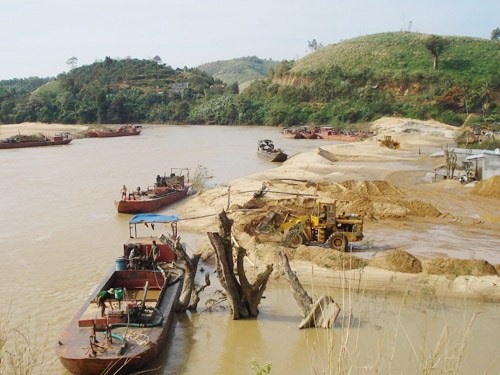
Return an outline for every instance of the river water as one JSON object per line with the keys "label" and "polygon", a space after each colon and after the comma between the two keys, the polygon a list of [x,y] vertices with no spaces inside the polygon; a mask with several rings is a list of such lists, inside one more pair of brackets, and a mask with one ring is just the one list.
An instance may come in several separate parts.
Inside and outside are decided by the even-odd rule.
{"label": "river water", "polygon": [[[67,374],[53,352],[58,335],[114,263],[128,237],[128,221],[131,216],[116,213],[114,205],[123,184],[131,187],[152,185],[156,174],[170,173],[170,167],[188,167],[193,171],[201,164],[213,177],[208,183],[216,185],[270,168],[271,164],[257,157],[256,148],[258,139],[269,138],[291,155],[331,143],[317,140],[291,140],[281,137],[277,129],[257,127],[181,126],[146,126],[139,137],[77,139],[67,146],[4,150],[0,151],[0,301],[0,323],[9,328],[7,349],[10,359],[26,346],[29,366],[35,374]],[[440,355],[438,365],[451,367],[459,357],[463,372],[497,372],[500,368],[497,341],[500,330],[499,306],[462,300],[437,301],[431,297],[405,298],[384,295],[342,294],[337,290],[315,290],[319,294],[330,293],[341,305],[344,311],[333,330],[297,330],[301,317],[287,285],[272,280],[261,305],[258,320],[232,321],[227,310],[206,311],[201,303],[198,314],[179,315],[161,357],[150,367],[155,374],[256,374],[252,361],[262,366],[269,361],[272,374],[336,373],[344,365],[355,373],[418,373],[430,359],[435,349]],[[199,234],[181,233],[183,240],[193,249]],[[176,214],[175,205],[158,213]],[[217,287],[208,288],[205,298],[209,298]],[[470,332],[463,333],[470,325]]]}

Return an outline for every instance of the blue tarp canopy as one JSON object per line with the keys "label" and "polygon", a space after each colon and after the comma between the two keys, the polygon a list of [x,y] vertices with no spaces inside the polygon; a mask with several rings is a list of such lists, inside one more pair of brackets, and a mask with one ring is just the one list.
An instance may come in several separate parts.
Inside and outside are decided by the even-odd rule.
{"label": "blue tarp canopy", "polygon": [[169,216],[154,214],[138,214],[134,216],[133,216],[129,223],[131,224],[144,223],[167,223],[176,222],[178,221],[178,217],[174,216]]}

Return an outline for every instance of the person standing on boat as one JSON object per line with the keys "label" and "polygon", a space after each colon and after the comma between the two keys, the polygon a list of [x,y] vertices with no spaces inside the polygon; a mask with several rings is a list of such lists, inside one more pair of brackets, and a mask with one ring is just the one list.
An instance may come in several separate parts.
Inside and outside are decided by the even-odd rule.
{"label": "person standing on boat", "polygon": [[157,245],[155,240],[154,239],[152,245],[151,249],[151,253],[153,262],[154,265],[156,263],[159,258],[160,252],[159,248]]}
{"label": "person standing on boat", "polygon": [[127,188],[124,184],[121,190],[122,200],[126,200],[127,194]]}
{"label": "person standing on boat", "polygon": [[105,291],[101,291],[97,296],[97,301],[98,305],[101,309],[101,317],[104,317],[106,307],[105,302],[108,301],[111,310],[113,310],[113,305],[112,307],[111,299],[115,297],[115,292],[113,288],[108,289],[110,290]]}
{"label": "person standing on boat", "polygon": [[140,250],[134,245],[133,245],[130,251],[129,256],[129,268],[133,270],[138,270],[140,267],[141,256],[140,255]]}

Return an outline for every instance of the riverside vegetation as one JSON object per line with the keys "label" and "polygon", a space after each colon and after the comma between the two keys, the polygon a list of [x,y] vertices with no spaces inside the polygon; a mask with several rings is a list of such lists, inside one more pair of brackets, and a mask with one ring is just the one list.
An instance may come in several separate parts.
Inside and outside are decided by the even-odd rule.
{"label": "riverside vegetation", "polygon": [[[73,124],[152,123],[243,125],[247,124],[279,126],[328,124],[342,128],[351,127],[356,123],[371,121],[385,115],[395,114],[416,119],[433,119],[453,125],[460,125],[465,122],[481,122],[497,127],[500,119],[499,100],[500,77],[497,63],[500,59],[499,41],[467,37],[439,36],[409,32],[390,32],[359,37],[323,47],[296,61],[273,62],[256,58],[239,59],[202,65],[198,68],[175,69],[161,61],[160,57],[149,60],[107,58],[87,66],[76,67],[53,78],[39,78],[15,79],[0,81],[0,123],[40,122]],[[428,47],[428,42],[437,39],[444,46],[439,55],[439,66],[433,67],[437,59]],[[238,75],[234,72],[241,72],[240,79],[245,80],[263,77],[252,82],[236,82]],[[242,83],[249,85],[239,92]]]}

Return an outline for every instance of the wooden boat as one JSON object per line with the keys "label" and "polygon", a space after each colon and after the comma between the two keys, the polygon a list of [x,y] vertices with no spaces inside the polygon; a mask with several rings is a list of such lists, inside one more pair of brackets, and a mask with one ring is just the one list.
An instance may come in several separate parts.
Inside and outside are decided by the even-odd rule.
{"label": "wooden boat", "polygon": [[329,140],[333,140],[351,142],[360,141],[365,139],[374,135],[375,134],[371,132],[355,131],[340,131],[331,127],[321,127],[319,133],[322,139]]}
{"label": "wooden boat", "polygon": [[271,140],[266,139],[264,140],[259,140],[258,145],[257,152],[259,156],[268,161],[273,162],[283,162],[287,159],[288,155],[281,150],[276,148]]}
{"label": "wooden boat", "polygon": [[29,147],[51,146],[60,145],[64,145],[68,144],[72,141],[72,137],[70,133],[64,132],[60,132],[62,133],[57,133],[53,136],[49,137],[41,135],[30,135],[32,136],[24,135],[20,135],[2,140],[0,142],[0,149],[22,148]]}
{"label": "wooden boat", "polygon": [[129,136],[138,135],[140,134],[142,130],[142,126],[138,125],[125,125],[127,126],[122,126],[117,129],[104,130],[100,130],[96,131],[97,137],[104,138],[112,137]]}
{"label": "wooden boat", "polygon": [[[133,217],[129,222],[130,238],[123,246],[123,257],[116,259],[116,266],[111,270],[94,291],[59,337],[56,352],[62,364],[73,374],[129,374],[144,367],[156,358],[167,336],[174,317],[176,305],[181,291],[183,274],[179,269],[167,265],[176,259],[172,248],[177,236],[177,218],[173,216],[142,214]],[[159,236],[139,237],[137,233],[137,225],[148,224],[149,232],[157,225],[157,229],[162,225],[170,223],[173,231],[168,237],[163,235]],[[111,299],[112,309],[107,306],[104,316],[101,316],[101,309],[94,300],[101,291],[108,291],[115,299]],[[158,242],[159,256],[156,262],[151,261],[150,254],[153,240]],[[127,260],[132,251],[136,252],[134,257],[134,266],[127,265]],[[137,263],[135,259],[139,259],[141,263]]]}
{"label": "wooden boat", "polygon": [[[135,191],[124,195],[123,192],[121,201],[115,201],[115,205],[119,213],[145,213],[154,211],[167,206],[170,204],[179,200],[187,195],[191,186],[189,183],[189,170],[185,168],[172,168],[169,176],[163,176],[158,175],[156,178],[156,183],[151,187],[144,191],[139,188]],[[186,173],[188,181],[185,181],[184,173]]]}
{"label": "wooden boat", "polygon": [[338,160],[334,155],[334,154],[320,147],[319,149],[318,147],[318,154],[323,157],[332,162],[338,162]]}
{"label": "wooden boat", "polygon": [[312,127],[302,126],[300,127],[291,127],[283,129],[283,135],[288,138],[293,139],[320,139],[321,137],[319,131],[321,130],[317,127]]}
{"label": "wooden boat", "polygon": [[289,128],[285,128],[282,133],[286,138],[295,139],[304,139],[305,137],[303,133],[300,128],[295,128],[291,127]]}
{"label": "wooden boat", "polygon": [[86,137],[90,138],[94,138],[98,137],[98,135],[97,131],[93,130],[91,130],[86,132]]}
{"label": "wooden boat", "polygon": [[320,139],[322,138],[320,134],[320,128],[318,127],[304,127],[302,131],[304,138],[309,139]]}

